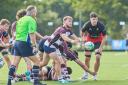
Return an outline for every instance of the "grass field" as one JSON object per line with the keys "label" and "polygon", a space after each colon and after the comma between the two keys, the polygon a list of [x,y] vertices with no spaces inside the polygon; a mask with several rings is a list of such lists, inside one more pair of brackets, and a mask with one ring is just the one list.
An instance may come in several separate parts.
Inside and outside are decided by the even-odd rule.
{"label": "grass field", "polygon": [[[128,85],[128,53],[122,52],[104,52],[102,56],[101,63],[101,65],[98,76],[98,80],[96,81],[92,80],[92,76],[90,76],[89,80],[85,81],[80,80],[81,75],[82,77],[83,71],[78,65],[71,61],[68,62],[68,64],[73,70],[73,75],[72,73],[71,77],[73,81],[69,83],[65,84],[66,85]],[[0,85],[6,85],[7,79],[8,69],[6,65],[3,65],[5,66],[1,69],[0,70]],[[18,72],[18,73],[22,73],[26,70],[26,66],[23,60],[22,60],[19,67]],[[64,85],[59,82],[55,81],[46,81],[44,82],[48,84],[46,85]],[[13,84],[15,85],[32,85],[32,83],[28,82],[19,82],[17,83]],[[79,56],[80,60],[84,61],[84,54],[81,52],[79,52]],[[95,57],[93,55],[92,57],[91,64],[91,68],[90,68],[91,70],[94,62]]]}

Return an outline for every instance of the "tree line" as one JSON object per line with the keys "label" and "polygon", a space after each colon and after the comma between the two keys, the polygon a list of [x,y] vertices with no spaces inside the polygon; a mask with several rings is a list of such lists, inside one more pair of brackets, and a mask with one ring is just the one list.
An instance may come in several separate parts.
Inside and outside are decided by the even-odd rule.
{"label": "tree line", "polygon": [[[33,4],[31,5],[36,5],[38,9],[37,21],[38,23],[38,31],[43,35],[50,35],[56,28],[58,26],[62,24],[62,18],[67,15],[69,15],[73,17],[75,22],[76,20],[79,24],[80,25],[75,25],[73,26],[73,30],[78,36],[79,34],[79,32],[78,32],[84,23],[88,20],[89,20],[89,13],[93,11],[97,13],[99,17],[99,21],[100,20],[105,24],[107,31],[108,35],[112,37],[114,39],[120,39],[124,38],[124,35],[128,33],[128,25],[127,27],[128,21],[128,0],[0,0],[0,19],[5,18],[9,19],[11,22],[15,21],[15,17],[17,10],[21,9],[22,8],[26,8],[28,5]],[[122,29],[122,26],[119,24],[121,20],[125,22],[125,29]],[[49,25],[48,23],[49,21]]]}

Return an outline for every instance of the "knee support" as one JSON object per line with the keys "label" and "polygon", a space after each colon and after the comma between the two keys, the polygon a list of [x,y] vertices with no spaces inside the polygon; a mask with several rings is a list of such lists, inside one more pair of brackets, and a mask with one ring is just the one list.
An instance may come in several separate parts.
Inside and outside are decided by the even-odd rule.
{"label": "knee support", "polygon": [[102,55],[101,52],[95,52],[95,55]]}
{"label": "knee support", "polygon": [[8,51],[3,51],[2,54],[2,56],[4,56],[8,55]]}
{"label": "knee support", "polygon": [[90,55],[85,55],[85,56],[90,58],[92,56]]}

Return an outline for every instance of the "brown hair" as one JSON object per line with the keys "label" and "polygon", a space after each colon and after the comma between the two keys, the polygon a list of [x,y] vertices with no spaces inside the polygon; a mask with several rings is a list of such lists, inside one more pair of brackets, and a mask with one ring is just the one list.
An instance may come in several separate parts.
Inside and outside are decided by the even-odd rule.
{"label": "brown hair", "polygon": [[26,10],[26,11],[30,11],[36,8],[36,7],[37,6],[29,5]]}
{"label": "brown hair", "polygon": [[66,16],[63,18],[63,22],[67,20],[68,19],[72,19],[72,20],[74,19],[70,16]]}
{"label": "brown hair", "polygon": [[17,11],[16,15],[16,19],[18,19],[26,15],[26,10],[25,9],[21,9]]}
{"label": "brown hair", "polygon": [[0,21],[0,25],[5,25],[6,24],[10,25],[10,21],[6,19],[1,19]]}
{"label": "brown hair", "polygon": [[90,14],[90,18],[94,18],[93,17],[95,18],[98,17],[97,14],[98,13],[92,12]]}

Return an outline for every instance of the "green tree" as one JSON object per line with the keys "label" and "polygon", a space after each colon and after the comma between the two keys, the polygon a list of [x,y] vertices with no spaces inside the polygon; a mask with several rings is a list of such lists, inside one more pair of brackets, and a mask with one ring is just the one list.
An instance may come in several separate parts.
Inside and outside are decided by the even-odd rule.
{"label": "green tree", "polygon": [[79,18],[79,12],[81,12],[82,20],[84,22],[88,20],[89,19],[88,17],[90,16],[88,16],[91,11],[94,11],[98,13],[99,14],[99,18],[105,23],[108,34],[113,38],[116,39],[124,38],[123,37],[121,34],[122,30],[120,25],[119,27],[119,24],[120,20],[126,21],[128,17],[128,1],[126,0],[81,0],[73,1],[75,0],[70,0],[72,3],[72,5],[76,13],[75,13],[77,18],[78,16]]}
{"label": "green tree", "polygon": [[[80,22],[80,26],[74,26],[73,29],[74,27],[73,31],[78,35],[79,33],[79,29],[88,19],[89,21],[89,13],[93,11],[97,12],[99,16],[99,18],[106,26],[107,31],[110,36],[115,39],[119,39],[123,38],[122,34],[124,30],[122,31],[121,27],[119,24],[120,21],[125,21],[127,25],[128,13],[128,0],[0,0],[0,19],[5,18],[9,19],[10,21],[14,21],[15,19],[15,17],[16,11],[22,8],[26,8],[28,5],[33,4],[31,5],[36,5],[38,9],[38,14],[37,18],[38,26],[38,31],[44,35],[46,34],[49,35],[56,29],[56,27],[62,24],[62,18],[67,15],[69,15],[73,17],[74,19],[74,21],[78,21]],[[48,26],[48,22],[53,22],[53,26]]]}

